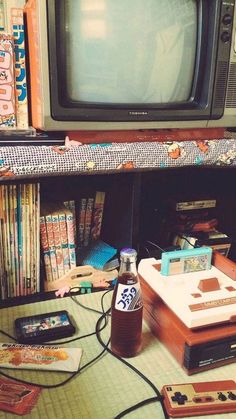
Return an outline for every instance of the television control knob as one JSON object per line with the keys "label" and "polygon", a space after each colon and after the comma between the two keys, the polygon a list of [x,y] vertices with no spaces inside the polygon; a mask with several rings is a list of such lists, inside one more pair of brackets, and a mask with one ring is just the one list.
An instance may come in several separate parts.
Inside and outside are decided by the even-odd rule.
{"label": "television control knob", "polygon": [[221,392],[219,392],[218,395],[218,399],[222,401],[226,401],[227,399],[227,397]]}
{"label": "television control knob", "polygon": [[223,33],[222,31],[221,38],[222,42],[225,43],[229,42],[231,38],[231,36],[229,32],[228,31],[224,31]]}
{"label": "television control knob", "polygon": [[223,16],[222,23],[226,25],[230,25],[232,22],[232,16],[230,14],[226,14]]}

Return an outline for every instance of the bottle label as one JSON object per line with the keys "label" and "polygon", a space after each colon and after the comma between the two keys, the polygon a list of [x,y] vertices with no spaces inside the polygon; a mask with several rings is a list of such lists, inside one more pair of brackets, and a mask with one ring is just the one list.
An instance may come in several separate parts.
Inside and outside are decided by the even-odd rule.
{"label": "bottle label", "polygon": [[122,311],[135,311],[141,308],[143,304],[142,303],[140,284],[138,283],[134,283],[136,284],[130,285],[118,284],[115,306],[116,309]]}

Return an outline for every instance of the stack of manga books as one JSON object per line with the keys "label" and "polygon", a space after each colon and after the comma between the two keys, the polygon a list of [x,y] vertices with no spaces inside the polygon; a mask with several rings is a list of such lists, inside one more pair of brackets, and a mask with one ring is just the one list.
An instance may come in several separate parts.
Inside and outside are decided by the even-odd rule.
{"label": "stack of manga books", "polygon": [[105,191],[96,191],[95,196],[83,197],[81,198],[79,203],[78,220],[77,236],[78,250],[87,246],[92,243],[91,242],[100,238],[102,225],[103,216],[105,200]]}
{"label": "stack of manga books", "polygon": [[105,191],[97,191],[87,196],[80,197],[78,200],[71,200],[60,202],[42,203],[40,217],[40,239],[42,254],[42,259],[44,264],[46,281],[54,281],[60,278],[76,265],[77,260],[81,261],[79,257],[80,250],[85,248],[100,238],[102,225],[105,197]]}
{"label": "stack of manga books", "polygon": [[[40,236],[41,246],[45,269],[46,279],[48,281],[52,281],[58,279],[71,269],[76,266],[75,234],[75,217],[73,209],[70,209],[68,202],[66,204],[62,203],[52,203],[42,204],[40,219]],[[70,200],[70,205],[73,203]]]}
{"label": "stack of manga books", "polygon": [[39,186],[38,182],[33,184],[18,184],[0,185],[0,295],[1,301],[10,297],[25,296],[30,295],[40,291],[40,271],[39,221],[40,209]]}

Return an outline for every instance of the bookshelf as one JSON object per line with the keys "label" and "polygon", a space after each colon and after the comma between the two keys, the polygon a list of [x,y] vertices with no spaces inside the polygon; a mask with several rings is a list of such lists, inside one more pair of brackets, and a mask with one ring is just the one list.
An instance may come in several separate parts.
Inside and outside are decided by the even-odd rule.
{"label": "bookshelf", "polygon": [[[104,191],[106,195],[103,218],[101,239],[120,250],[124,246],[136,247],[140,256],[144,255],[145,241],[149,239],[163,247],[166,239],[160,235],[159,222],[160,215],[163,211],[163,204],[169,195],[176,195],[176,197],[188,197],[190,193],[195,196],[206,195],[211,191],[219,201],[219,218],[223,229],[235,236],[236,227],[234,219],[235,201],[233,194],[225,185],[231,185],[233,169],[236,164],[236,140],[232,133],[225,132],[225,137],[220,140],[188,141],[181,137],[177,141],[169,134],[165,142],[153,141],[142,142],[143,137],[153,139],[154,133],[149,137],[143,132],[129,132],[127,136],[130,142],[125,142],[121,130],[117,136],[121,141],[116,143],[106,143],[90,144],[86,131],[82,137],[87,144],[77,146],[65,147],[64,142],[65,134],[61,132],[55,133],[41,133],[28,126],[30,115],[28,107],[30,96],[28,73],[30,73],[30,66],[28,61],[27,34],[24,30],[23,7],[26,2],[23,0],[3,2],[8,21],[5,30],[12,32],[12,23],[14,23],[14,39],[19,47],[18,37],[23,41],[20,45],[23,59],[19,63],[17,59],[20,54],[16,54],[15,63],[21,66],[22,70],[27,70],[19,85],[19,80],[15,80],[16,93],[27,86],[25,99],[21,101],[20,95],[16,94],[16,120],[12,128],[0,131],[0,185],[19,185],[40,184],[40,204],[52,201],[78,200],[82,196],[93,196],[96,191]],[[32,300],[50,298],[50,293],[39,292],[33,295],[0,300],[0,306],[14,304],[26,303]],[[44,271],[40,268],[40,290],[43,289]],[[10,11],[12,4],[20,8],[15,16],[15,7]],[[17,34],[16,29],[20,32],[21,38]],[[19,24],[17,29],[15,23]]]}
{"label": "bookshelf", "polygon": [[[106,196],[101,239],[120,250],[123,246],[134,246],[138,250],[140,257],[145,257],[144,246],[146,240],[151,240],[161,246],[167,245],[160,236],[159,223],[159,216],[163,208],[163,203],[171,196],[177,199],[194,199],[213,196],[217,199],[217,208],[221,230],[234,237],[236,236],[236,202],[234,190],[234,182],[236,161],[234,151],[236,147],[236,139],[228,138],[208,142],[208,153],[203,153],[194,141],[179,142],[182,152],[180,159],[174,159],[169,156],[167,143],[115,143],[104,145],[93,144],[81,146],[66,150],[62,143],[47,145],[0,145],[0,161],[2,167],[7,167],[9,173],[4,173],[0,178],[0,184],[40,183],[40,202],[75,199],[80,196],[94,193],[98,190],[105,190]],[[53,297],[54,293],[42,292],[23,297],[16,297],[0,301],[0,307],[25,303]],[[236,258],[234,245],[230,257]],[[41,269],[41,282],[43,278]]]}
{"label": "bookshelf", "polygon": [[[87,196],[94,195],[97,190],[105,191],[106,195],[103,218],[101,239],[105,242],[119,249],[137,242],[136,232],[138,224],[137,218],[138,214],[135,215],[135,209],[138,205],[137,182],[138,174],[134,173],[117,173],[119,174],[110,173],[109,175],[96,173],[97,174],[84,174],[72,175],[33,177],[31,174],[29,177],[25,176],[13,179],[9,177],[1,178],[1,183],[6,185],[17,184],[40,183],[40,202],[65,201],[72,199],[80,199],[81,196]],[[42,292],[31,295],[4,299],[0,303],[0,307],[25,303],[53,297],[54,293],[47,293]],[[41,274],[40,279],[41,289],[43,289],[44,272],[44,268],[41,262]]]}

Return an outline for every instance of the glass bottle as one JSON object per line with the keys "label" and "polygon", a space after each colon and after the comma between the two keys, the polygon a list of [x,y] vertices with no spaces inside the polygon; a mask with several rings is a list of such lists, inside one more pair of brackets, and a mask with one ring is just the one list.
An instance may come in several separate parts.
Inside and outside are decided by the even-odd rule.
{"label": "glass bottle", "polygon": [[136,263],[137,255],[136,250],[127,248],[121,250],[120,255],[120,267],[117,282],[113,294],[111,310],[111,350],[116,354],[122,357],[131,357],[136,355],[141,349],[142,329],[142,323],[143,307],[140,284],[138,276]]}

